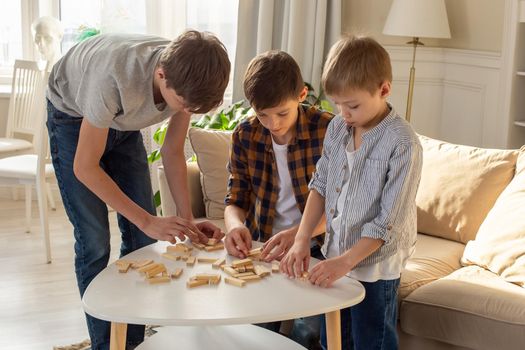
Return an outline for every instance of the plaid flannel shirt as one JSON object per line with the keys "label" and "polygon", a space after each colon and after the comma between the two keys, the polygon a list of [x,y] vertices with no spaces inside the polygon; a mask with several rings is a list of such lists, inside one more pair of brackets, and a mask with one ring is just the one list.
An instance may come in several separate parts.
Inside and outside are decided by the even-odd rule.
{"label": "plaid flannel shirt", "polygon": [[[263,127],[257,118],[253,116],[239,124],[232,135],[232,144],[228,169],[230,173],[227,194],[225,200],[225,205],[235,205],[245,210],[247,214],[246,224],[252,233],[253,239],[265,241],[271,237],[276,204],[279,190],[278,185],[278,175],[273,150],[271,135],[269,131]],[[288,146],[288,166],[295,196],[299,210],[303,214],[309,192],[308,185],[315,170],[316,164],[321,157],[325,133],[333,115],[330,113],[300,105],[295,137],[291,140]]]}

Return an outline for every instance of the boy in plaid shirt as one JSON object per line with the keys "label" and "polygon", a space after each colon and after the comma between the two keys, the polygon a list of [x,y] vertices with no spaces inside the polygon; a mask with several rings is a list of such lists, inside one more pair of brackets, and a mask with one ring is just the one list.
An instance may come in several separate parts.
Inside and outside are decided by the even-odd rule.
{"label": "boy in plaid shirt", "polygon": [[[290,55],[281,51],[269,51],[254,58],[250,63],[244,76],[244,92],[256,115],[240,123],[232,135],[232,146],[228,168],[230,172],[227,194],[225,200],[227,206],[224,214],[227,234],[224,242],[228,253],[239,258],[245,258],[252,245],[252,239],[265,242],[261,258],[267,261],[281,258],[293,244],[309,192],[308,187],[317,162],[321,157],[324,138],[332,114],[300,104],[305,100],[308,91],[303,81],[299,67]],[[317,227],[316,233],[323,233],[325,224],[323,219]],[[279,330],[279,322],[267,327]]]}

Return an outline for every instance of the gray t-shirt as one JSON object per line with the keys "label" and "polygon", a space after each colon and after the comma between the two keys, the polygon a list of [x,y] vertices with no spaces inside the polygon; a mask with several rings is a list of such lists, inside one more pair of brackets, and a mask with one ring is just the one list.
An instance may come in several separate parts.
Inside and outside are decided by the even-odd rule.
{"label": "gray t-shirt", "polygon": [[57,109],[74,117],[86,117],[94,126],[102,128],[112,128],[124,131],[137,130],[160,122],[170,117],[175,112],[166,105],[155,105],[153,95],[153,82],[154,72],[163,49],[169,44],[167,40],[153,36],[120,34],[101,34],[88,39],[71,48],[62,59],[57,62],[50,73],[47,97]]}

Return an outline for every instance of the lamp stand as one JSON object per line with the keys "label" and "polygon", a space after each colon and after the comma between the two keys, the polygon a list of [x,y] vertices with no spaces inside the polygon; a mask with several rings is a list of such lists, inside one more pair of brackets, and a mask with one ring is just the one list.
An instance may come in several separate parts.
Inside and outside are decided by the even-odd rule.
{"label": "lamp stand", "polygon": [[413,44],[413,51],[412,64],[410,69],[409,82],[407,101],[406,112],[406,118],[407,122],[410,122],[411,116],[411,111],[413,95],[415,75],[415,64],[416,50],[418,45],[424,45],[419,39],[418,37],[414,37],[412,41],[411,41],[406,44]]}

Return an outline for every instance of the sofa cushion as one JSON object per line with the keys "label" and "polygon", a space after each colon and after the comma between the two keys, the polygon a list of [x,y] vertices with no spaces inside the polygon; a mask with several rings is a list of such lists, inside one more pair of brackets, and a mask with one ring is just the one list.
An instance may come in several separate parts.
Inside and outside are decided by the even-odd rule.
{"label": "sofa cushion", "polygon": [[516,175],[497,200],[480,227],[475,240],[468,242],[461,262],[466,265],[477,265],[485,268],[501,276],[507,281],[525,287],[525,145],[519,155],[516,168]]}
{"label": "sofa cushion", "polygon": [[477,266],[469,266],[460,269],[445,277],[418,288],[401,303],[400,317],[402,329],[409,334],[442,341],[456,345],[476,349],[522,349],[525,342],[525,289],[504,281],[501,277]]}
{"label": "sofa cushion", "polygon": [[474,238],[482,222],[500,194],[509,183],[514,175],[518,150],[505,150],[485,149],[452,144],[420,136],[420,140],[423,147],[423,164],[422,175],[416,198],[418,221],[418,231],[424,233],[464,243]]}
{"label": "sofa cushion", "polygon": [[189,135],[190,142],[197,157],[197,162],[201,172],[201,181],[205,208],[207,218],[220,219],[224,217],[224,199],[226,194],[228,178],[229,174],[227,168],[229,158],[231,139],[231,132],[193,128],[189,128]]}
{"label": "sofa cushion", "polygon": [[461,267],[460,259],[464,249],[464,244],[444,239],[423,234],[418,234],[417,238],[415,251],[408,261],[404,271],[402,272],[398,295],[401,300],[403,299],[417,288],[431,282],[448,275]]}

